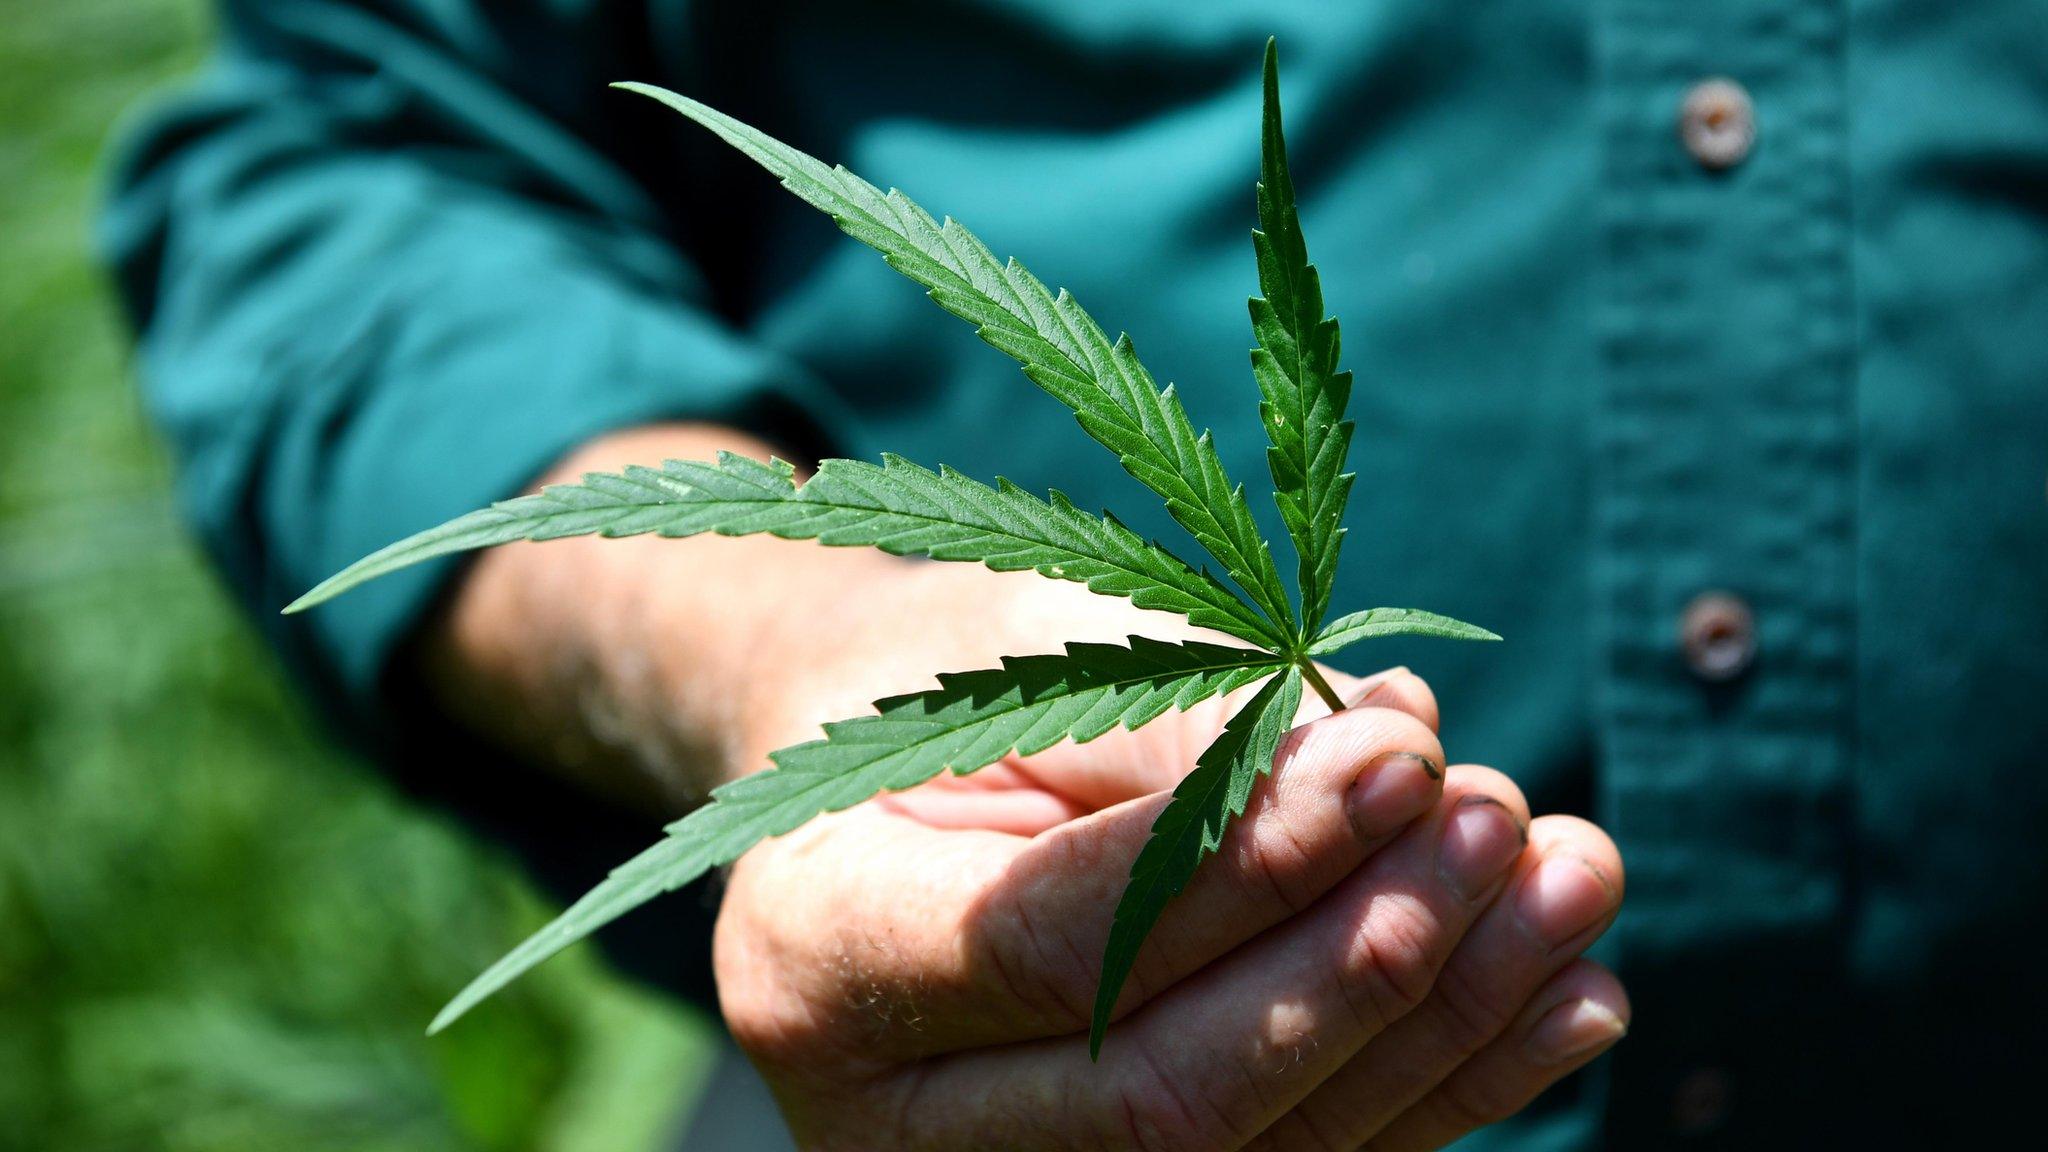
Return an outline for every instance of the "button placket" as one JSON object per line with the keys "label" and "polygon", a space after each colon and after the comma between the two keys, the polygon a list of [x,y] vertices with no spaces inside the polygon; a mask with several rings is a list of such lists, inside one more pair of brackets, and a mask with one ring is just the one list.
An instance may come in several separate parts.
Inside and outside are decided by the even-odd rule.
{"label": "button placket", "polygon": [[[1625,0],[1596,7],[1602,168],[1601,273],[1594,314],[1602,371],[1594,415],[1593,562],[1600,651],[1595,719],[1598,812],[1629,860],[1631,898],[1610,940],[1644,1024],[1612,1058],[1608,1139],[1618,1147],[1681,1147],[1694,1140],[1739,1140],[1747,1108],[1765,1109],[1794,1073],[1748,1042],[1758,1029],[1804,1018],[1798,983],[1837,980],[1829,950],[1843,914],[1852,721],[1854,401],[1840,0],[1725,6]],[[1759,109],[1768,110],[1768,148],[1760,147]],[[1717,1088],[1741,1081],[1743,1101]],[[1726,1079],[1695,1079],[1704,1064]]]}

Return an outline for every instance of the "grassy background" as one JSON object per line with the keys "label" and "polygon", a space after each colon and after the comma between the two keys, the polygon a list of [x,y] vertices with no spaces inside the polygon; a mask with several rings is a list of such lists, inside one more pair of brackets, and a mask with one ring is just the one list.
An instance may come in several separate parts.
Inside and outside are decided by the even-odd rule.
{"label": "grassy background", "polygon": [[167,493],[167,471],[127,383],[124,338],[86,248],[99,156],[116,116],[145,92],[194,68],[203,50],[207,17],[201,0],[0,0],[0,1150],[644,1149],[661,1143],[699,1072],[703,1027],[609,979],[585,956],[567,957],[440,1040],[425,1041],[420,1028],[449,992],[542,918],[542,910],[500,859],[394,797],[322,739],[180,534]]}

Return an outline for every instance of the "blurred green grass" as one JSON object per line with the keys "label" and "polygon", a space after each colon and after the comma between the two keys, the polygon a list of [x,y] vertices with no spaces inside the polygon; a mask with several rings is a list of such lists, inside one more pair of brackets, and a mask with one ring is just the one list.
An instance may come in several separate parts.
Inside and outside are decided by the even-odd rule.
{"label": "blurred green grass", "polygon": [[165,466],[127,380],[125,339],[86,246],[101,151],[121,110],[198,65],[207,32],[205,4],[191,0],[0,0],[0,1150],[474,1149],[631,1150],[657,1145],[687,1099],[706,1052],[704,1025],[606,976],[588,956],[568,956],[444,1037],[429,1042],[420,1029],[446,995],[545,914],[503,860],[394,796],[325,741],[217,588],[175,522]]}

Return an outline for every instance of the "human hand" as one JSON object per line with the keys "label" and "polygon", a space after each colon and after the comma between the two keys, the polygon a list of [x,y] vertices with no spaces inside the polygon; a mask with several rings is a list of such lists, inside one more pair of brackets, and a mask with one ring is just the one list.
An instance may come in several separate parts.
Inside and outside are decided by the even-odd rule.
{"label": "human hand", "polygon": [[[1621,862],[1603,833],[1569,817],[1531,821],[1519,792],[1498,772],[1456,766],[1440,781],[1435,702],[1421,680],[1400,671],[1338,686],[1355,705],[1329,718],[1311,704],[1219,852],[1167,909],[1138,958],[1100,1065],[1087,1062],[1086,1028],[1103,947],[1128,869],[1169,791],[1230,714],[1222,700],[1078,747],[1062,746],[864,805],[758,846],[733,868],[715,953],[726,1019],[776,1091],[800,1140],[813,1148],[1429,1148],[1509,1113],[1614,1041],[1628,1012],[1614,977],[1577,956],[1611,919],[1621,896]],[[502,548],[480,558],[425,647],[430,683],[448,707],[551,768],[667,811],[877,697],[927,687],[933,670],[986,667],[1000,656],[1055,650],[1062,641],[1188,636],[1185,623],[1043,579],[757,537],[563,542]],[[629,461],[766,449],[725,429],[671,425],[607,437],[562,463],[558,478]]]}
{"label": "human hand", "polygon": [[[1577,955],[1609,923],[1620,898],[1621,863],[1605,835],[1564,816],[1531,822],[1522,796],[1503,775],[1468,765],[1439,778],[1435,701],[1420,679],[1399,670],[1340,687],[1356,705],[1332,717],[1311,706],[1222,848],[1166,911],[1140,956],[1099,1066],[1087,1062],[1086,1032],[1103,946],[1128,869],[1170,789],[1229,713],[1228,702],[878,800],[757,847],[735,866],[718,928],[716,960],[725,1019],[776,1091],[800,1143],[815,1148],[1433,1148],[1510,1113],[1620,1037],[1628,1004],[1613,976]],[[976,667],[1003,653],[1045,650],[1048,641],[1161,632],[1161,617],[1044,581],[924,566],[861,593],[863,619],[889,640],[855,639],[844,662],[814,655],[757,744],[789,743],[810,699],[819,720],[851,711],[847,696],[913,689],[932,667]]]}

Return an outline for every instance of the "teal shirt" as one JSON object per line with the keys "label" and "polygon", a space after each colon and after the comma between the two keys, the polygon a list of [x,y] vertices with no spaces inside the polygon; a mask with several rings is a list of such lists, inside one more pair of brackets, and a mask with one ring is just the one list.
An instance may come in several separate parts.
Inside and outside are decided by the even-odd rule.
{"label": "teal shirt", "polygon": [[[885,449],[1113,507],[1168,541],[1177,529],[1004,358],[702,131],[606,82],[634,78],[681,89],[962,220],[1132,336],[1246,481],[1265,474],[1247,359],[1259,44],[1278,34],[1305,225],[1356,373],[1357,483],[1338,607],[1423,606],[1496,627],[1505,646],[1385,643],[1347,653],[1354,670],[1407,661],[1436,686],[1452,754],[1508,770],[1539,808],[1585,812],[1614,832],[1629,865],[1628,907],[1602,950],[1633,990],[1636,1028],[1616,1053],[1480,1148],[1954,1146],[2032,1112],[2042,1079],[2048,850],[2048,14],[2036,0],[1616,0],[1506,4],[992,0],[916,5],[254,0],[229,4],[216,65],[140,129],[121,169],[103,233],[137,323],[147,402],[178,451],[189,512],[255,615],[327,700],[370,723],[392,714],[387,668],[449,569],[401,574],[289,621],[273,610],[326,574],[390,540],[517,490],[574,444],[607,429],[669,417],[735,421],[809,450],[870,458]],[[1715,75],[1737,81],[1754,104],[1755,143],[1732,167],[1703,165],[1676,129],[1686,92]],[[1686,611],[1710,590],[1732,595],[1717,631]]]}

